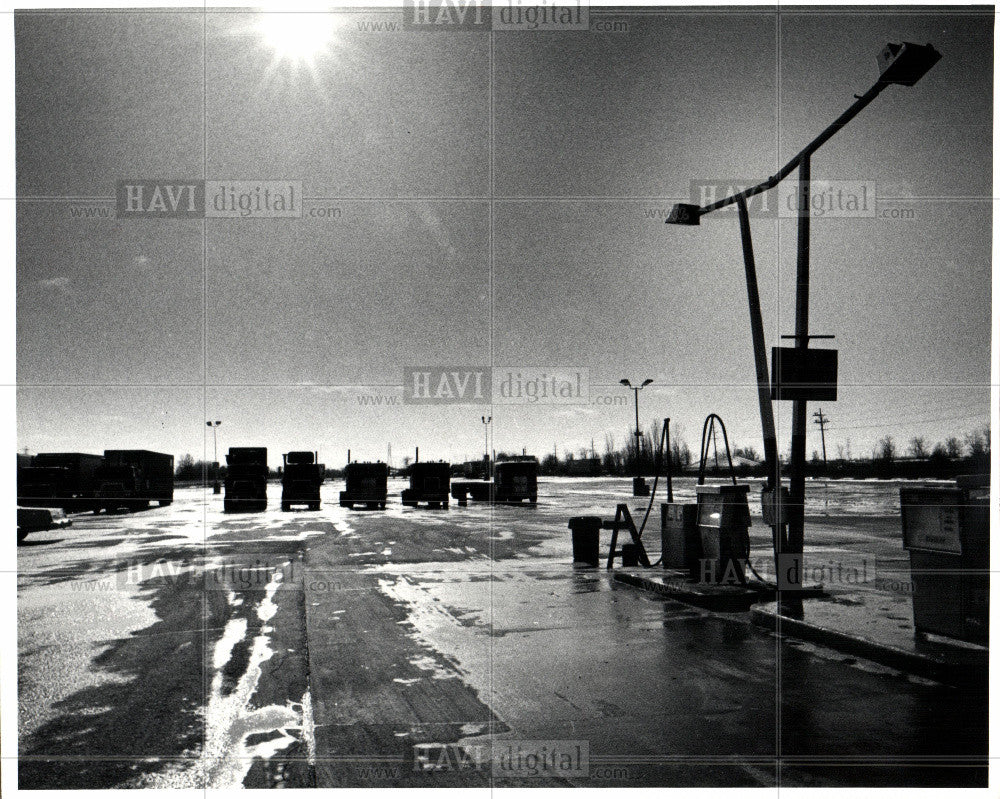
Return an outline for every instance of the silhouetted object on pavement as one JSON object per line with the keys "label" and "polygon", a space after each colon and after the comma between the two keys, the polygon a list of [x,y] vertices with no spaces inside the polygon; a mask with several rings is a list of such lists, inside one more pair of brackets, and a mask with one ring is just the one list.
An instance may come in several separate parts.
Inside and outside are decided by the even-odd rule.
{"label": "silhouetted object on pavement", "polygon": [[72,522],[67,517],[63,510],[56,508],[28,507],[18,507],[17,512],[17,542],[23,541],[29,533],[71,526]]}
{"label": "silhouetted object on pavement", "polygon": [[449,507],[449,496],[451,463],[440,462],[420,462],[412,464],[410,468],[410,484],[408,488],[403,490],[401,494],[402,505],[410,507],[414,507],[423,502],[432,508]]}
{"label": "silhouetted object on pavement", "polygon": [[914,627],[918,636],[930,633],[985,645],[988,637],[989,575],[989,475],[959,477],[954,486],[906,486],[899,488],[904,547],[909,551],[911,572]]}
{"label": "silhouetted object on pavement", "polygon": [[80,453],[39,453],[32,458],[29,465],[18,470],[17,504],[23,506],[62,508],[69,512],[94,509],[97,486],[97,471],[104,462],[103,456]]}
{"label": "silhouetted object on pavement", "polygon": [[266,493],[268,473],[266,447],[231,447],[227,455],[227,473],[225,479],[224,512],[251,511],[261,511],[267,508],[267,497]]}
{"label": "silhouetted object on pavement", "polygon": [[340,493],[340,506],[353,509],[356,504],[364,504],[368,509],[385,508],[387,499],[387,488],[388,468],[387,464],[380,462],[361,462],[349,463],[346,468],[346,489]]}
{"label": "silhouetted object on pavement", "polygon": [[174,478],[174,459],[172,455],[145,450],[104,450],[104,462],[97,470],[98,487],[94,510],[98,513],[101,509],[112,511],[124,508],[131,511],[144,509],[154,500],[161,506],[169,505],[173,501]]}
{"label": "silhouetted object on pavement", "polygon": [[318,453],[305,451],[296,451],[283,454],[282,495],[281,511],[290,511],[293,505],[307,505],[309,510],[320,510],[320,487],[324,480],[326,465],[318,463]]}

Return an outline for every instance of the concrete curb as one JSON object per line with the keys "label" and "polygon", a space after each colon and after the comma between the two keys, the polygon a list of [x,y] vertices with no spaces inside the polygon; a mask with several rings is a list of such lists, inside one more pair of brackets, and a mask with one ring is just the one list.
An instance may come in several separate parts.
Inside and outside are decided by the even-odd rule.
{"label": "concrete curb", "polygon": [[665,597],[710,610],[722,612],[747,612],[752,604],[761,600],[761,596],[758,591],[737,586],[712,586],[696,583],[676,582],[668,575],[657,578],[621,571],[615,571],[613,577],[615,581],[658,594]]}
{"label": "concrete curb", "polygon": [[775,632],[779,635],[793,637],[812,642],[911,674],[955,686],[963,686],[986,680],[988,665],[988,651],[976,649],[956,649],[954,657],[912,652],[841,632],[780,614],[773,609],[757,607],[749,611],[752,623]]}

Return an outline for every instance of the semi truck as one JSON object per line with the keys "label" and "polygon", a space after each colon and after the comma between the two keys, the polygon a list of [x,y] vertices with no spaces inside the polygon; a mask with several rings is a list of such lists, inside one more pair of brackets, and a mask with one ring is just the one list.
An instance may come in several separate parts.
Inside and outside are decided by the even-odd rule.
{"label": "semi truck", "polygon": [[346,475],[346,486],[344,491],[340,492],[339,506],[353,509],[355,504],[364,504],[368,509],[385,508],[387,499],[387,487],[388,469],[387,464],[380,462],[360,462],[348,463],[345,470]]}
{"label": "semi truck", "polygon": [[498,503],[516,504],[526,501],[532,505],[537,503],[537,480],[538,462],[534,459],[520,459],[522,460],[504,461],[496,463],[494,467],[494,501]]}
{"label": "semi truck", "polygon": [[266,494],[268,473],[266,447],[230,447],[227,456],[227,473],[225,479],[224,512],[245,511],[260,511],[266,509],[268,499]]}
{"label": "semi truck", "polygon": [[414,507],[423,501],[431,508],[448,507],[449,498],[451,463],[439,462],[418,462],[411,465],[409,475],[409,487],[401,492],[401,498],[403,506]]}
{"label": "semi truck", "polygon": [[67,513],[94,509],[97,486],[97,472],[104,462],[103,456],[81,453],[38,453],[25,465],[19,460],[17,500],[19,506],[63,508]]}
{"label": "semi truck", "polygon": [[320,488],[325,476],[325,465],[318,462],[318,452],[295,451],[283,454],[282,492],[281,507],[282,511],[290,511],[293,505],[307,505],[309,510],[320,510]]}
{"label": "semi truck", "polygon": [[469,496],[476,501],[486,501],[503,504],[519,504],[524,501],[533,504],[537,504],[537,479],[538,461],[531,456],[519,459],[497,462],[494,466],[493,480],[471,480],[453,481],[451,485],[451,496],[457,500],[460,505],[467,505]]}
{"label": "semi truck", "polygon": [[95,513],[105,510],[112,511],[124,508],[133,511],[147,508],[152,501],[157,501],[160,507],[170,505],[173,499],[174,477],[174,459],[172,455],[145,450],[104,450],[103,464],[96,470],[97,489],[93,508]]}

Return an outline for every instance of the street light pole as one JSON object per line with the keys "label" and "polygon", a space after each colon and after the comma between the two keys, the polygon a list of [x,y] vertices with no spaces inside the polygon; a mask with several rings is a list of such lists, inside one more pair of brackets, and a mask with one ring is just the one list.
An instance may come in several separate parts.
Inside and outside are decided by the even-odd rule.
{"label": "street light pole", "polygon": [[223,423],[219,420],[213,421],[206,421],[206,425],[212,429],[213,435],[213,493],[219,494],[221,489],[218,479],[218,469],[217,442],[217,428]]}
{"label": "street light pole", "polygon": [[489,426],[492,421],[492,416],[481,416],[484,427],[484,466],[485,478],[489,480],[490,474],[489,429]]}
{"label": "street light pole", "polygon": [[[803,395],[793,396],[789,486],[789,497],[783,501],[771,401],[762,391],[768,379],[746,200],[773,188],[798,168],[798,233],[796,276],[795,349],[803,364],[810,339],[828,337],[810,335],[808,321],[809,289],[809,239],[811,155],[856,116],[891,84],[914,86],[941,58],[932,45],[887,44],[877,56],[880,72],[879,80],[847,109],[774,175],[756,185],[705,206],[681,203],[675,205],[666,221],[672,224],[699,225],[701,216],[734,203],[738,206],[746,272],[759,392],[765,455],[772,499],[762,500],[765,515],[774,530],[774,545],[779,587],[800,589],[803,570],[806,430],[807,400]],[[774,386],[781,396],[782,385]],[[782,374],[778,364],[774,364],[775,371]],[[788,531],[785,539],[784,525]]]}
{"label": "street light pole", "polygon": [[633,496],[649,496],[649,490],[641,473],[641,464],[640,460],[642,435],[639,421],[638,394],[640,390],[653,382],[653,379],[645,379],[639,386],[633,386],[628,379],[622,379],[619,383],[633,391],[635,400],[635,426],[636,448],[635,475],[633,481]]}

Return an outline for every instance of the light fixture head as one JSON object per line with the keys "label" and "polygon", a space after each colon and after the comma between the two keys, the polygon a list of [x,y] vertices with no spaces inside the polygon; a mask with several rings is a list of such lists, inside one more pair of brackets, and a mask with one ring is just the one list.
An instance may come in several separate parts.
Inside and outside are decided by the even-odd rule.
{"label": "light fixture head", "polygon": [[700,225],[701,208],[698,205],[683,203],[676,203],[665,221],[667,224],[690,225]]}
{"label": "light fixture head", "polygon": [[907,86],[912,86],[940,60],[941,56],[930,44],[922,45],[908,42],[886,44],[876,58],[880,72],[880,83],[889,83]]}

